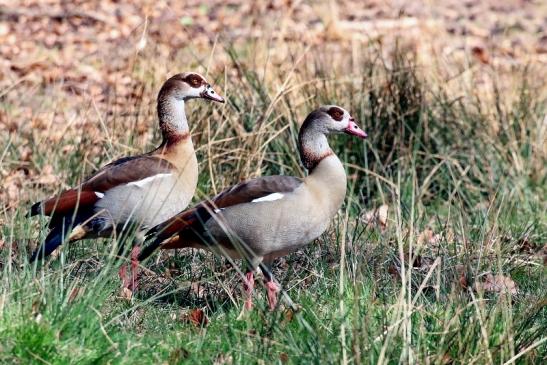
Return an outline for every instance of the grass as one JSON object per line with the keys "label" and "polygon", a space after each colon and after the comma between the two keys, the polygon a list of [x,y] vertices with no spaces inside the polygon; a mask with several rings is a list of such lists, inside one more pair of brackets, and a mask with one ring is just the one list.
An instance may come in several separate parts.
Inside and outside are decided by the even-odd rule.
{"label": "grass", "polygon": [[[365,144],[342,135],[331,138],[331,145],[347,166],[349,189],[345,204],[327,232],[313,244],[278,261],[273,270],[285,291],[282,309],[268,312],[263,290],[258,289],[255,310],[238,320],[242,304],[237,271],[224,259],[199,251],[163,252],[145,263],[141,290],[129,301],[121,299],[113,240],[87,241],[64,246],[58,257],[41,264],[27,264],[32,245],[44,237],[43,222],[23,218],[29,206],[25,200],[2,213],[0,264],[0,362],[18,364],[177,363],[414,363],[425,364],[542,363],[547,356],[547,325],[545,265],[541,253],[546,238],[545,89],[535,81],[531,69],[511,71],[512,88],[500,88],[498,77],[489,78],[485,90],[475,79],[481,70],[469,69],[470,75],[443,80],[434,69],[421,67],[416,55],[400,50],[388,61],[372,48],[364,53],[356,74],[343,76],[344,62],[313,49],[290,65],[274,66],[268,62],[267,51],[256,48],[225,50],[230,60],[224,76],[213,73],[229,101],[225,106],[191,102],[188,112],[200,164],[199,197],[208,196],[244,178],[272,174],[304,175],[295,150],[298,127],[304,116],[320,103],[338,104],[352,111],[370,137]],[[86,109],[70,122],[56,144],[50,142],[54,126],[39,133],[27,129],[2,137],[2,170],[28,169],[39,172],[49,165],[63,187],[71,185],[110,159],[150,148],[158,140],[152,100],[167,72],[143,56],[129,72],[141,80],[140,89],[126,101],[126,108]],[[479,287],[487,273],[503,275],[517,282],[518,294],[492,292]],[[390,205],[387,229],[362,222],[363,213],[384,203]],[[63,102],[36,91],[36,109],[54,113],[63,109]],[[25,186],[28,202],[55,192],[56,184]],[[209,321],[197,325],[188,318],[194,309],[203,309]],[[418,238],[427,227],[440,237],[436,243]],[[21,146],[32,148],[32,160],[21,164]],[[168,61],[174,70],[188,69],[174,58]],[[7,110],[15,111],[19,105],[4,105]]]}

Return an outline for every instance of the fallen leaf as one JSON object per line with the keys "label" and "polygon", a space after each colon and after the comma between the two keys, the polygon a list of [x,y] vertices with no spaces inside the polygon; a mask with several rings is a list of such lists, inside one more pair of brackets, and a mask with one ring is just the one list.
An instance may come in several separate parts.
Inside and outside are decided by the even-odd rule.
{"label": "fallen leaf", "polygon": [[482,64],[489,64],[490,62],[490,58],[488,53],[483,46],[474,46],[471,51],[473,56],[479,60]]}
{"label": "fallen leaf", "polygon": [[285,324],[291,322],[294,318],[295,314],[296,314],[302,310],[302,306],[301,306],[297,304],[294,304],[289,307],[283,310],[283,316],[282,323]]}
{"label": "fallen leaf", "polygon": [[294,310],[293,312],[292,308],[287,308],[284,312],[284,318],[283,322],[287,323],[292,321],[294,317]]}
{"label": "fallen leaf", "polygon": [[193,324],[198,327],[202,327],[207,326],[207,325],[209,321],[207,317],[202,309],[196,308],[198,309],[194,309],[190,310],[190,312],[183,316],[184,320]]}
{"label": "fallen leaf", "polygon": [[475,282],[475,286],[476,290],[483,290],[486,292],[492,292],[496,293],[503,292],[508,292],[513,295],[518,294],[518,289],[516,284],[511,278],[499,274],[494,276],[489,272],[485,277],[484,281],[479,281]]}
{"label": "fallen leaf", "polygon": [[377,225],[381,227],[382,232],[387,226],[388,220],[387,222],[388,214],[388,205],[383,203],[379,208],[371,210],[365,213],[362,217],[363,222],[369,226]]}
{"label": "fallen leaf", "polygon": [[289,357],[287,353],[283,352],[279,354],[279,358],[282,363],[287,363],[289,361]]}
{"label": "fallen leaf", "polygon": [[120,294],[122,298],[128,300],[128,301],[132,299],[133,293],[129,288],[124,288],[126,287],[122,288],[122,289]]}
{"label": "fallen leaf", "polygon": [[441,364],[445,365],[446,364],[452,364],[454,361],[452,357],[447,353],[445,353],[442,358],[441,363]]}
{"label": "fallen leaf", "polygon": [[36,322],[39,323],[41,322],[42,318],[41,310],[42,304],[40,300],[35,300],[32,304],[32,314]]}
{"label": "fallen leaf", "polygon": [[462,289],[467,289],[468,285],[468,281],[467,279],[465,267],[462,265],[456,265],[455,269],[459,276],[458,281],[459,284]]}
{"label": "fallen leaf", "polygon": [[388,206],[386,203],[378,208],[378,212],[377,219],[382,229],[385,229],[387,226],[388,210]]}
{"label": "fallen leaf", "polygon": [[32,314],[35,315],[40,312],[41,302],[39,300],[35,300],[32,304]]}
{"label": "fallen leaf", "polygon": [[398,279],[400,275],[399,276],[399,272],[396,266],[397,265],[391,264],[388,268],[388,272],[392,277],[394,279]]}
{"label": "fallen leaf", "polygon": [[84,292],[84,288],[78,287],[74,287],[71,291],[69,295],[68,302],[69,303],[73,302],[77,297],[79,294]]}

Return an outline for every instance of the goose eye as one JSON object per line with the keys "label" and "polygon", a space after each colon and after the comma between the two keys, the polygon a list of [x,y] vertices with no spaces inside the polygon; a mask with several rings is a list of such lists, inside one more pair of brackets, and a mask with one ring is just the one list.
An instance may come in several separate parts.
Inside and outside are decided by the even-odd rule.
{"label": "goose eye", "polygon": [[342,121],[344,113],[340,108],[336,107],[333,107],[328,110],[328,114],[336,121]]}

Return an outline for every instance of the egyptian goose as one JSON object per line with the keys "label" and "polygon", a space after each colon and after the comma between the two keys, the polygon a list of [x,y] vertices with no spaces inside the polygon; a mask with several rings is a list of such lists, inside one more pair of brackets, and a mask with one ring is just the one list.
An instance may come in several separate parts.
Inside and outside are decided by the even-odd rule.
{"label": "egyptian goose", "polygon": [[[49,224],[50,231],[42,245],[32,254],[30,261],[50,255],[65,239],[70,242],[86,238],[109,237],[113,231],[119,232],[129,229],[136,230],[135,247],[132,253],[132,272],[136,269],[135,259],[138,254],[138,244],[144,236],[144,232],[186,208],[193,196],[196,188],[198,176],[198,164],[191,139],[185,109],[185,102],[190,99],[201,98],[221,102],[225,101],[200,74],[190,72],[173,75],[163,85],[157,97],[157,111],[163,138],[161,145],[154,150],[142,155],[122,158],[106,165],[77,187],[63,192],[59,195],[37,203],[32,206],[29,216],[41,214],[51,217]],[[125,266],[120,273],[125,282]],[[129,288],[129,283],[123,283]]]}
{"label": "egyptian goose", "polygon": [[346,193],[346,174],[342,163],[330,148],[327,139],[328,134],[344,132],[362,138],[368,137],[346,110],[336,106],[323,106],[308,115],[300,129],[298,145],[301,159],[310,174],[302,179],[290,176],[269,176],[246,181],[224,191],[210,200],[201,202],[193,208],[182,212],[147,232],[148,246],[140,253],[139,260],[145,260],[159,245],[163,249],[191,247],[207,249],[234,259],[245,259],[248,268],[245,274],[244,289],[246,295],[245,308],[250,309],[252,305],[251,296],[254,284],[254,273],[259,266],[265,277],[269,305],[271,309],[276,307],[278,286],[273,280],[270,268],[273,260],[300,248],[317,238],[324,232],[342,204]]}

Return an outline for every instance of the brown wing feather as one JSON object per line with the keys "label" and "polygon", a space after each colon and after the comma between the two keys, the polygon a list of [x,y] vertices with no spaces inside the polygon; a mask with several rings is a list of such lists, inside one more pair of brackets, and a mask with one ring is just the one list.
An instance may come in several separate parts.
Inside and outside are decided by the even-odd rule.
{"label": "brown wing feather", "polygon": [[214,205],[219,208],[223,208],[239,204],[251,202],[253,200],[275,193],[284,193],[294,191],[302,182],[302,180],[298,178],[290,176],[268,176],[246,181],[238,184],[233,187],[226,190],[217,195],[212,201]]}
{"label": "brown wing feather", "polygon": [[94,204],[99,198],[93,191],[83,191],[76,189],[71,189],[61,193],[59,196],[56,196],[35,204],[31,209],[31,214],[34,215],[43,213],[44,215],[59,214],[67,213],[71,211],[79,204],[82,206]]}
{"label": "brown wing feather", "polygon": [[114,187],[136,181],[162,173],[172,172],[175,168],[171,163],[165,160],[160,157],[147,155],[141,155],[118,160],[105,166],[96,173],[87,179],[77,188],[71,189],[63,192],[59,195],[37,203],[32,206],[30,214],[31,216],[39,214],[50,215],[64,214],[72,211],[78,206],[82,207],[95,204],[99,198],[94,192],[104,193]]}
{"label": "brown wing feather", "polygon": [[82,190],[86,190],[104,192],[116,186],[144,179],[148,177],[163,173],[169,173],[176,169],[169,161],[156,156],[142,155],[134,158],[126,159],[121,162],[117,161],[107,165],[85,181],[82,185]]}

